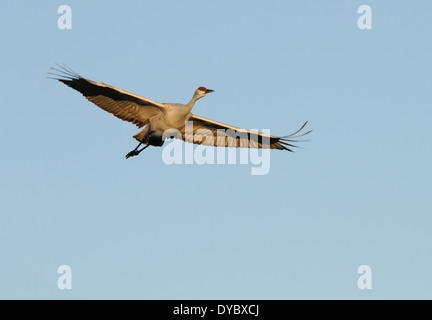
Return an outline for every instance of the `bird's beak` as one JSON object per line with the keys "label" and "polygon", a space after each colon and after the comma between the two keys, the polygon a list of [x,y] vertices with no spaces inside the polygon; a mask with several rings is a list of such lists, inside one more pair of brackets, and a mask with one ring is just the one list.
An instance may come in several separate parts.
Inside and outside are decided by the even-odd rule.
{"label": "bird's beak", "polygon": [[206,89],[205,93],[207,94],[208,93],[214,92],[214,90],[210,89]]}

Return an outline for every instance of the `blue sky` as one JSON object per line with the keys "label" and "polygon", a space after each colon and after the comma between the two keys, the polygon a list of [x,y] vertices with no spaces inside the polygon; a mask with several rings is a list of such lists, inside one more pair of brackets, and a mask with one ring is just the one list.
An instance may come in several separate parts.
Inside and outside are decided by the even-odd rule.
{"label": "blue sky", "polygon": [[[414,299],[431,299],[432,274],[431,131],[431,1],[379,1],[194,1],[56,2],[2,1],[0,5],[1,60],[0,175],[0,299]],[[77,92],[45,76],[54,63],[65,63],[84,77],[106,83],[160,102],[188,102],[197,86],[206,86],[217,91],[199,101],[193,111],[198,115],[245,128],[270,129],[273,135],[293,133],[307,119],[313,132],[295,153],[272,151],[270,174],[253,177],[250,165],[164,165],[161,148],[148,148],[138,157],[126,160],[123,156],[135,147],[136,126],[118,119],[91,104]],[[72,8],[72,30],[57,29],[57,7],[66,3]],[[372,8],[372,30],[357,29],[357,8],[365,3]],[[57,267],[66,264],[72,268],[72,291],[57,288]],[[372,270],[372,290],[357,289],[357,267],[368,264]]]}

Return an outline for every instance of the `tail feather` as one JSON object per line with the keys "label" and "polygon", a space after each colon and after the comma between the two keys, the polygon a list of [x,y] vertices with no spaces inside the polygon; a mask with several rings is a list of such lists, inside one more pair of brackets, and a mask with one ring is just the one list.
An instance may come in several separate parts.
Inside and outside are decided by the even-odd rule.
{"label": "tail feather", "polygon": [[133,136],[137,141],[141,142],[146,137],[148,129],[146,126],[145,128],[140,131]]}

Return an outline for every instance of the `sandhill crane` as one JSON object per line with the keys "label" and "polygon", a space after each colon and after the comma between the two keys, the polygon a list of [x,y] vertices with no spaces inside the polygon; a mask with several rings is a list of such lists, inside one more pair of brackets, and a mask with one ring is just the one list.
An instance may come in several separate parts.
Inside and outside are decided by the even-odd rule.
{"label": "sandhill crane", "polygon": [[[51,68],[61,74],[50,73],[52,79],[57,80],[78,91],[87,99],[106,111],[121,119],[132,123],[143,129],[133,136],[139,143],[137,147],[126,155],[126,159],[137,155],[149,146],[163,146],[165,138],[177,138],[192,143],[220,147],[227,147],[266,148],[293,151],[288,147],[297,147],[291,143],[300,141],[295,139],[312,132],[310,131],[300,135],[296,135],[305,127],[307,121],[295,133],[285,136],[272,136],[257,132],[243,129],[211,120],[192,114],[191,111],[197,100],[214,91],[200,86],[194,93],[192,98],[187,104],[169,103],[159,103],[106,84],[93,81],[82,77],[66,66],[59,66],[59,68]],[[188,132],[186,123],[192,123],[192,132]],[[169,134],[170,130],[178,134]],[[218,135],[223,138],[215,139]],[[143,145],[142,149],[138,148]]]}

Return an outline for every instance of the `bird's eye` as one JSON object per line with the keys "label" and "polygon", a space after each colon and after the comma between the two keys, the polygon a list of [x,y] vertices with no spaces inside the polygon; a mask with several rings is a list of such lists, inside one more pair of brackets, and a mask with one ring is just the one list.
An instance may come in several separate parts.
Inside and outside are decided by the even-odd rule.
{"label": "bird's eye", "polygon": [[198,90],[202,91],[206,91],[206,88],[204,87],[199,87]]}

